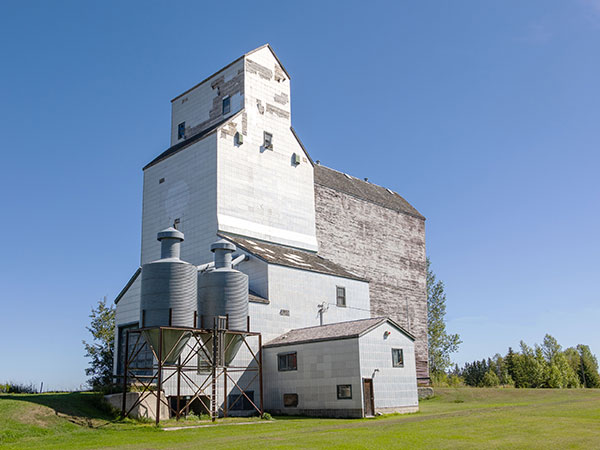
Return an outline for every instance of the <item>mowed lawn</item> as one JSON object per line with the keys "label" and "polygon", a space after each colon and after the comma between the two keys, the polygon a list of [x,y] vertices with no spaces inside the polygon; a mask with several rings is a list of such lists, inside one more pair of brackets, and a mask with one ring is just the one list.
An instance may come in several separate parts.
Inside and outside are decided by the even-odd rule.
{"label": "mowed lawn", "polygon": [[[223,421],[214,426],[176,431],[165,431],[152,425],[130,421],[118,422],[97,407],[92,393],[26,395],[0,395],[0,448],[76,449],[124,448],[128,449],[207,448],[245,449],[250,448],[328,448],[338,449],[431,448],[439,449],[452,448],[560,448],[600,448],[600,390],[536,390],[459,388],[455,389],[437,389],[435,398],[420,402],[421,411],[417,414],[384,416],[373,419],[348,420],[334,419],[278,418],[272,421],[249,420]],[[181,425],[199,422],[183,421]]]}

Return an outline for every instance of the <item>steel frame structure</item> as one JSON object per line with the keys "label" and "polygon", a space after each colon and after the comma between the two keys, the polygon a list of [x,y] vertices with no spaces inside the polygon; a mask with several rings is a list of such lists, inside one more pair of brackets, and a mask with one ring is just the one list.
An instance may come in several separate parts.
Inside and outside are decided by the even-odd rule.
{"label": "steel frame structure", "polygon": [[[164,326],[127,330],[125,340],[124,370],[122,376],[122,400],[121,417],[127,417],[135,407],[141,403],[147,392],[156,397],[156,426],[160,421],[161,402],[178,419],[187,411],[194,400],[199,399],[202,394],[211,400],[208,408],[203,401],[199,401],[214,422],[222,412],[224,418],[228,416],[228,410],[244,396],[262,418],[264,411],[263,403],[262,338],[261,333],[246,331],[235,331],[219,327],[219,321],[215,320],[214,329]],[[222,348],[226,335],[239,335],[243,343],[249,351],[256,366],[228,366],[224,364],[224,355],[235,340],[230,340],[226,348]],[[163,384],[174,376],[177,376],[177,404],[175,410],[161,394]],[[199,385],[188,375],[191,371],[200,375],[196,361],[197,355],[203,355],[204,362],[208,363],[209,372]],[[183,338],[188,336],[189,340],[186,346],[190,351],[184,358],[180,356],[176,364],[170,364],[166,362]],[[154,356],[152,367],[132,366],[145,345],[149,347]],[[127,409],[126,398],[130,382],[138,382],[143,388],[138,399]],[[164,349],[164,334],[166,330],[182,331],[178,340],[168,349]],[[143,331],[159,330],[158,350],[151,347],[143,336]],[[230,374],[241,372],[256,372],[243,389]],[[247,388],[259,377],[259,406],[246,394]],[[240,393],[232,404],[228,405],[227,385],[230,380]],[[194,394],[182,406],[181,399],[181,385],[182,379]],[[224,402],[222,407],[218,404],[217,393],[217,381],[223,377]],[[258,338],[258,351],[254,352],[248,342],[248,338]],[[136,339],[133,348],[129,351],[129,343],[132,338]],[[152,375],[141,375],[138,371],[151,371]],[[171,373],[163,378],[164,369],[171,369]],[[205,391],[210,389],[210,395]]]}

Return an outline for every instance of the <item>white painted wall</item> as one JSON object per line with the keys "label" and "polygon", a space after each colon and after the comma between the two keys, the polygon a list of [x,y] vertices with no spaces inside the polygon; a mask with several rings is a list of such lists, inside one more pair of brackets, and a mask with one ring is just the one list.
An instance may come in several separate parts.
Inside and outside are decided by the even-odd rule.
{"label": "white painted wall", "polygon": [[[382,410],[389,413],[392,408],[399,411],[403,408],[410,407],[418,407],[418,394],[416,380],[416,372],[414,346],[413,341],[388,322],[385,322],[360,338],[360,373],[362,378],[373,378],[374,400],[376,410]],[[402,348],[404,355],[404,367],[392,367],[392,348]],[[385,330],[391,333],[388,337],[384,338]]]}
{"label": "white painted wall", "polygon": [[[283,413],[298,414],[303,410],[340,410],[349,409],[358,410],[356,415],[360,416],[362,409],[362,400],[361,396],[358,339],[349,339],[291,345],[282,347],[266,348],[264,352],[263,361],[265,373],[265,404],[267,409],[279,411]],[[297,371],[278,371],[278,353],[297,352]],[[352,384],[352,399],[337,399],[337,384]],[[283,395],[287,393],[298,393],[298,408],[283,407]]]}
{"label": "white painted wall", "polygon": [[[268,308],[263,308],[258,304],[250,310],[254,315],[251,319],[251,323],[256,325],[253,330],[260,331],[263,335],[264,343],[292,329],[319,325],[319,317],[317,313],[318,305],[324,301],[330,304],[329,309],[324,315],[324,324],[370,317],[368,283],[359,281],[282,266],[268,265],[269,298],[270,304]],[[346,287],[346,297],[347,307],[336,307],[336,289],[337,285]],[[281,310],[289,310],[289,316],[280,315]]]}
{"label": "white painted wall", "polygon": [[[212,87],[212,83],[218,78],[223,76],[226,83],[244,69],[244,59],[240,58],[237,62],[224,68],[192,89],[188,92],[174,99],[172,105],[171,145],[175,145],[182,140],[178,140],[178,124],[182,122],[186,122],[186,127],[194,127],[210,119],[209,113],[213,105],[213,100],[217,98],[218,94],[217,90]],[[231,112],[223,117],[233,116],[244,107],[243,90],[242,93],[231,97]],[[206,128],[211,124],[207,124]]]}
{"label": "white painted wall", "polygon": [[118,349],[120,345],[118,341],[118,330],[119,326],[135,322],[139,322],[140,312],[141,284],[141,273],[129,288],[124,294],[116,306],[115,317],[115,345],[113,371],[116,375],[117,367]]}
{"label": "white painted wall", "polygon": [[[290,115],[290,103],[282,104],[274,100],[276,96],[289,98],[289,80],[277,82],[274,77],[267,80],[250,70],[247,60],[245,76],[245,108],[242,114],[220,129],[218,140],[218,224],[219,230],[273,242],[316,251],[314,189],[313,168],[290,129],[291,117],[281,117],[272,111],[270,107],[276,107]],[[262,65],[274,73],[277,62],[267,47],[248,56],[249,60]],[[273,150],[264,149],[264,130],[273,134]],[[244,135],[243,145],[238,145],[233,135],[236,131]],[[301,163],[297,165],[292,162],[293,153],[301,154]],[[232,128],[232,133],[225,133],[221,130]],[[261,109],[256,105],[261,101]]]}
{"label": "white painted wall", "polygon": [[[160,258],[160,245],[156,238],[158,232],[172,225],[175,218],[180,218],[179,229],[186,235],[181,250],[181,259],[197,265],[213,260],[209,245],[217,240],[216,205],[217,198],[216,189],[217,183],[216,132],[166,159],[144,170],[141,264]],[[165,179],[164,183],[159,182],[161,178]]]}

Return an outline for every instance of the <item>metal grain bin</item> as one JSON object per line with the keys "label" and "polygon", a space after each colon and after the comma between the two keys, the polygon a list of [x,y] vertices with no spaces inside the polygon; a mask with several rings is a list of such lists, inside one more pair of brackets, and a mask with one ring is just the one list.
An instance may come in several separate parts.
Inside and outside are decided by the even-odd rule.
{"label": "metal grain bin", "polygon": [[[169,228],[158,233],[157,239],[161,242],[161,259],[142,265],[140,317],[140,323],[142,328],[165,326],[182,327],[194,327],[194,313],[197,301],[197,270],[195,266],[179,259],[180,253],[180,245],[184,238],[184,234],[173,228]],[[163,342],[162,357],[168,365],[175,362],[189,339],[191,333],[178,330],[163,330]],[[158,330],[147,330],[144,334],[148,342],[158,355],[158,348],[159,334]]]}
{"label": "metal grain bin", "polygon": [[[227,330],[247,331],[248,303],[248,279],[247,275],[232,268],[231,261],[235,247],[231,242],[220,240],[211,245],[211,250],[215,255],[215,261],[214,270],[198,273],[198,302],[197,307],[198,314],[202,316],[204,328],[213,328],[216,317],[227,317]],[[242,342],[240,336],[226,334],[224,348],[228,348],[225,354],[225,364],[228,365],[232,361]]]}

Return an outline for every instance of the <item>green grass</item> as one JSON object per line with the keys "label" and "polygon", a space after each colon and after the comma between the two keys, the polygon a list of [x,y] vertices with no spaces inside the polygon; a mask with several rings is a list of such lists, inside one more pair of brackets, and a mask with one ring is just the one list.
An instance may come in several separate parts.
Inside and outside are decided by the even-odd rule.
{"label": "green grass", "polygon": [[[421,402],[419,414],[395,415],[356,420],[291,418],[278,417],[273,421],[254,420],[252,424],[236,425],[240,420],[222,421],[215,426],[177,431],[164,431],[149,424],[129,420],[121,422],[109,411],[99,407],[98,396],[90,393],[24,395],[0,395],[0,448],[70,449],[99,449],[104,448],[155,449],[172,448],[185,449],[205,447],[236,449],[259,448],[354,448],[358,449],[409,448],[541,448],[600,448],[600,390],[459,389],[437,389],[435,398]],[[181,425],[205,423],[199,421],[180,421]]]}

